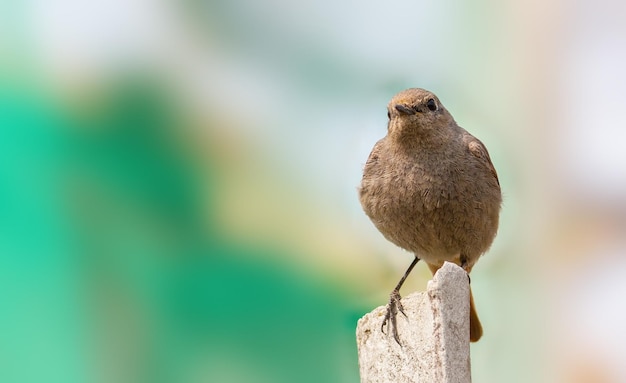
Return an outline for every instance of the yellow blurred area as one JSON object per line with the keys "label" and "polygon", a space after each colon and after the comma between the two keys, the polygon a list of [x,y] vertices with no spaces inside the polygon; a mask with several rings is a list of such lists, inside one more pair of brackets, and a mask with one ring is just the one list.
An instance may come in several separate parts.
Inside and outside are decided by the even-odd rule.
{"label": "yellow blurred area", "polygon": [[[358,382],[355,333],[357,318],[385,301],[412,257],[384,240],[360,209],[357,196],[362,167],[373,144],[386,133],[386,103],[398,90],[419,86],[435,92],[461,125],[487,144],[505,194],[500,231],[494,245],[473,270],[472,287],[486,336],[472,347],[472,376],[478,382],[625,382],[626,322],[626,156],[621,112],[626,101],[625,6],[614,0],[563,2],[387,2],[181,1],[37,1],[0,3],[0,382]],[[425,266],[418,266],[401,293],[423,289],[430,276]]]}

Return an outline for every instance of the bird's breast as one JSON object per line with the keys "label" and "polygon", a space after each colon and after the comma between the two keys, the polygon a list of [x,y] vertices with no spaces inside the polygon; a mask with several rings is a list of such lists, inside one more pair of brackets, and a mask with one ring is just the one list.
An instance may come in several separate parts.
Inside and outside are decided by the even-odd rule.
{"label": "bird's breast", "polygon": [[446,159],[394,158],[381,158],[365,167],[360,193],[361,203],[366,213],[378,229],[388,240],[405,249],[422,255],[435,254],[441,258],[457,254],[465,245],[477,247],[470,242],[485,242],[485,237],[495,236],[495,231],[484,225],[482,216],[489,213],[484,210],[485,201],[478,197],[485,193],[476,193],[476,188],[480,189],[479,180],[474,180],[459,167]]}

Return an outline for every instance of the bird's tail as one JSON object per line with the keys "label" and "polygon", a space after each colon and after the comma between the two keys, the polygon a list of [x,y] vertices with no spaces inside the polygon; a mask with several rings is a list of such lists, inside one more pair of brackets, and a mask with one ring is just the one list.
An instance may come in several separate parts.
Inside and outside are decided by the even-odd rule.
{"label": "bird's tail", "polygon": [[476,311],[472,293],[470,288],[470,342],[476,342],[482,337],[483,333],[482,325],[481,324]]}

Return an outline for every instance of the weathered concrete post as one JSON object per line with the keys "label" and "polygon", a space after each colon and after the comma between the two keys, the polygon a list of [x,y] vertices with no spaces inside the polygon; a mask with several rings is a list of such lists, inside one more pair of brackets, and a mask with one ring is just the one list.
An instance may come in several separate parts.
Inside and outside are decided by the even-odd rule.
{"label": "weathered concrete post", "polygon": [[428,283],[426,292],[409,294],[402,302],[407,318],[400,313],[397,318],[399,335],[402,346],[398,345],[392,336],[381,331],[381,326],[385,312],[385,306],[378,307],[360,319],[357,326],[357,338],[361,383],[387,382],[400,383],[471,383],[469,333],[469,283],[466,271],[454,264],[446,262]]}

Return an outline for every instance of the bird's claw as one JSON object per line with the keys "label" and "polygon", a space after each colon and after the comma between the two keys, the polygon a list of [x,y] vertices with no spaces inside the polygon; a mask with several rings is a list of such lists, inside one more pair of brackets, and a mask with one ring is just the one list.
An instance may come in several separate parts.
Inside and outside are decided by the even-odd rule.
{"label": "bird's claw", "polygon": [[392,335],[397,343],[401,345],[398,334],[397,327],[397,316],[398,312],[402,313],[406,317],[407,317],[403,307],[401,303],[401,297],[398,290],[394,290],[390,295],[390,299],[387,307],[385,316],[383,322],[381,326],[381,331],[385,334],[385,326],[390,327]]}

